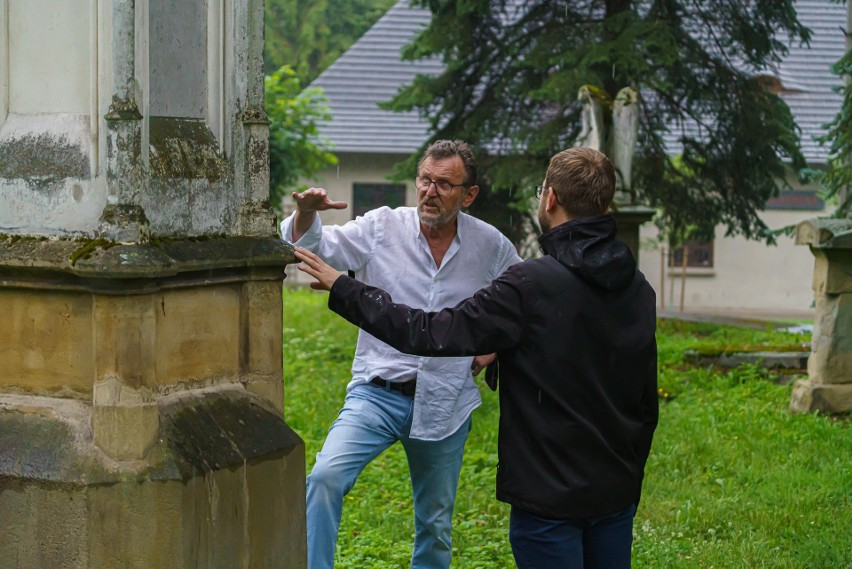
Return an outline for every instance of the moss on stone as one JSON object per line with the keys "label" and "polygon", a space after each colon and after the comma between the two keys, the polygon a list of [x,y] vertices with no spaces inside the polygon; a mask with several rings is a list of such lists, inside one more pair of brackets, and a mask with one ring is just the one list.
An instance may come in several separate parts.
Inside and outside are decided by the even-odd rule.
{"label": "moss on stone", "polygon": [[106,250],[117,245],[117,243],[103,238],[96,238],[98,239],[85,240],[83,245],[71,253],[69,259],[72,265],[76,265],[77,261],[81,259],[87,259],[98,249]]}
{"label": "moss on stone", "polygon": [[229,165],[226,159],[220,154],[216,138],[203,121],[153,116],[149,122],[151,151],[150,164],[152,172],[159,177],[165,179],[206,179],[212,184],[228,176],[229,172]]}
{"label": "moss on stone", "polygon": [[29,135],[7,141],[0,144],[0,177],[11,179],[25,179],[32,187],[43,188],[66,178],[87,178],[90,173],[88,156],[78,147],[61,140],[57,140],[45,134],[35,136]]}

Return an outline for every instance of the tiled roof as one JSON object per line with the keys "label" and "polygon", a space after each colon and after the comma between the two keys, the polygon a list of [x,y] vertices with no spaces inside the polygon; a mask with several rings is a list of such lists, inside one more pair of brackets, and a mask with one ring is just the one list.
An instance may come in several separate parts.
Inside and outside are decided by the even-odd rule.
{"label": "tiled roof", "polygon": [[[438,60],[401,61],[401,51],[430,20],[431,14],[425,9],[408,7],[409,0],[400,0],[362,37],[311,85],[323,88],[328,98],[333,120],[321,125],[321,133],[333,143],[335,152],[348,152],[408,154],[417,150],[430,136],[428,123],[415,112],[397,113],[380,109],[378,105],[392,98],[399,88],[407,84],[419,73],[439,74],[444,65]],[[840,58],[845,48],[842,26],[846,25],[846,6],[827,0],[798,0],[796,4],[800,21],[813,31],[810,46],[791,45],[789,53],[775,72],[786,90],[781,95],[789,105],[802,131],[802,144],[805,157],[811,162],[824,162],[828,152],[814,140],[823,133],[822,126],[831,120],[840,108],[841,96],[831,90],[842,84],[841,78],[830,73],[830,66]]]}
{"label": "tiled roof", "polygon": [[833,89],[842,85],[842,79],[830,71],[831,66],[840,59],[845,50],[845,40],[842,28],[846,27],[846,6],[841,3],[830,2],[826,0],[797,0],[796,5],[800,21],[813,32],[809,46],[791,45],[789,53],[779,68],[779,75],[785,87],[802,91],[782,92],[781,96],[786,101],[802,131],[802,149],[809,162],[826,162],[827,150],[816,142],[816,138],[824,134],[823,126],[834,118],[841,106],[842,96]]}
{"label": "tiled roof", "polygon": [[427,26],[431,18],[430,10],[408,7],[408,0],[400,0],[346,52],[311,84],[325,89],[333,119],[321,126],[321,133],[332,142],[336,152],[396,153],[408,154],[417,150],[429,136],[428,123],[415,112],[399,113],[379,109],[378,105],[392,98],[399,88],[408,83],[419,73],[441,73],[444,64],[437,60],[401,61],[401,49],[412,41],[417,32]]}

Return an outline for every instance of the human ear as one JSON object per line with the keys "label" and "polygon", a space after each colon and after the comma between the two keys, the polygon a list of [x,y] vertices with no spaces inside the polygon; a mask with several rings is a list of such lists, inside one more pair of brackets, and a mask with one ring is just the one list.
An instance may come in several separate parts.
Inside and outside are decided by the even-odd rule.
{"label": "human ear", "polygon": [[472,204],[479,193],[479,189],[478,185],[473,185],[469,187],[462,203],[462,206],[466,208]]}

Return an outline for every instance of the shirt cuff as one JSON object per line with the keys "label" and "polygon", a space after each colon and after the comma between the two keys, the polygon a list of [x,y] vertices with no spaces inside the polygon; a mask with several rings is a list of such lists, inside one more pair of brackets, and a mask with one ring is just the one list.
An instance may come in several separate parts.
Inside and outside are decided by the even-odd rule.
{"label": "shirt cuff", "polygon": [[295,212],[289,216],[280,223],[280,232],[282,239],[300,247],[316,252],[316,248],[322,237],[322,224],[319,213],[320,212],[316,212],[315,218],[307,231],[295,242],[292,241],[292,231],[294,223]]}

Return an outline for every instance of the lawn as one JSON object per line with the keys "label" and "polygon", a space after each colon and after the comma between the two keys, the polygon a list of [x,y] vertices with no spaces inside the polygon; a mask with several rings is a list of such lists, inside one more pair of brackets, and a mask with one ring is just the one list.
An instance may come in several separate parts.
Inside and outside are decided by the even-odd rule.
{"label": "lawn", "polygon": [[[635,525],[634,564],[635,568],[729,568],[852,569],[852,420],[789,413],[790,387],[756,366],[721,372],[684,366],[682,358],[685,349],[724,346],[787,345],[809,340],[800,335],[667,320],[659,322],[658,338],[660,363],[661,415],[647,469],[643,495]],[[284,292],[284,372],[287,421],[305,440],[308,471],[344,398],[357,330],[325,308],[326,296],[305,289]],[[411,552],[413,516],[406,461],[400,446],[396,445],[367,467],[346,499],[338,544],[337,567],[354,569],[407,567]],[[482,387],[483,405],[474,412],[474,427],[467,444],[455,512],[453,567],[474,569],[514,567],[508,542],[508,507],[494,499],[498,405],[496,394]]]}

